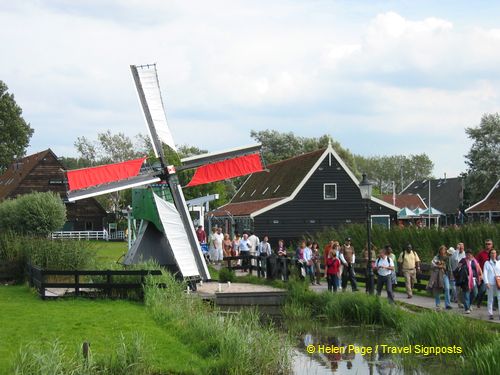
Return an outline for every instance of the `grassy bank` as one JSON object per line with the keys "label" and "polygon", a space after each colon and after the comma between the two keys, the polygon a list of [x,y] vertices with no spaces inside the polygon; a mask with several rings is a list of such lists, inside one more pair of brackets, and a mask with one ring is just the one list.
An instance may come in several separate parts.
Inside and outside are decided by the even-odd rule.
{"label": "grassy bank", "polygon": [[[0,374],[135,374],[286,374],[290,372],[290,343],[270,325],[263,326],[256,311],[249,311],[238,314],[224,315],[192,295],[187,295],[185,285],[178,283],[168,273],[160,279],[151,277],[145,289],[145,304],[128,301],[112,300],[64,299],[53,301],[42,301],[26,286],[0,286],[0,305],[3,309],[0,318]],[[86,340],[91,343],[92,360],[86,366],[82,359],[81,346]],[[152,282],[165,282],[168,288],[158,289]]]}
{"label": "grassy bank", "polygon": [[2,287],[0,289],[0,304],[1,308],[0,323],[0,374],[12,374],[12,363],[21,346],[32,344],[39,348],[43,344],[51,346],[57,340],[61,347],[65,347],[65,353],[71,356],[78,351],[84,341],[90,341],[93,355],[97,359],[107,358],[110,351],[114,351],[121,339],[122,334],[129,338],[136,333],[144,335],[145,344],[155,350],[147,353],[147,362],[160,373],[190,373],[208,367],[208,361],[192,352],[190,348],[174,334],[159,326],[142,304],[128,301],[69,299],[53,301],[42,301],[28,288],[24,286]]}
{"label": "grassy bank", "polygon": [[454,314],[445,314],[432,311],[413,313],[389,304],[386,299],[379,298],[361,293],[331,293],[325,292],[320,294],[309,290],[306,283],[294,281],[289,283],[289,295],[284,310],[285,319],[293,321],[308,321],[320,318],[331,324],[346,324],[379,325],[390,329],[394,334],[394,343],[402,346],[419,344],[434,347],[449,347],[453,345],[463,347],[463,357],[441,356],[442,360],[452,363],[466,366],[466,373],[496,374],[498,369],[493,365],[499,363],[497,350],[500,346],[500,336],[495,326],[479,321],[473,320]]}

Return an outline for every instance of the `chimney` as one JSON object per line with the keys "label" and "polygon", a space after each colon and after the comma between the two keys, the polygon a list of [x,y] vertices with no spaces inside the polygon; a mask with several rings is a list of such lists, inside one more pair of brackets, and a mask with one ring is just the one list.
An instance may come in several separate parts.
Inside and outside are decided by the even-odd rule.
{"label": "chimney", "polygon": [[444,176],[444,180],[448,179],[447,178],[447,175],[445,171]]}

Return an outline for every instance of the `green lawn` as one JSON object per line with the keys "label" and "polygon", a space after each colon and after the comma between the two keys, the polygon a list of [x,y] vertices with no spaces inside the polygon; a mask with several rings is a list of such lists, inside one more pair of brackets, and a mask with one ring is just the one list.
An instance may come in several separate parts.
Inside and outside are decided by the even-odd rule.
{"label": "green lawn", "polygon": [[53,301],[43,301],[26,286],[0,286],[0,374],[11,374],[10,368],[13,358],[21,346],[30,343],[46,343],[58,339],[74,354],[84,341],[89,341],[94,356],[109,354],[109,350],[117,346],[121,334],[129,336],[137,332],[144,335],[146,347],[151,348],[149,361],[159,373],[203,373],[208,364],[205,359],[199,357],[183,344],[178,337],[166,327],[159,326],[148,313],[144,305],[130,301],[77,299],[70,298]]}
{"label": "green lawn", "polygon": [[96,260],[100,265],[104,265],[116,263],[118,260],[123,261],[123,256],[127,251],[127,242],[122,241],[118,242],[104,241],[91,241],[94,245],[97,252]]}

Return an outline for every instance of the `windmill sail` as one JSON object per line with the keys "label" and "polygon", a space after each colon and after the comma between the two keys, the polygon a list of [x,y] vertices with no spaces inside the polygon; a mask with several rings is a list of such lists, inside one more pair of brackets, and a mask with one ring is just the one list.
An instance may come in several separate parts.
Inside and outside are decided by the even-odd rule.
{"label": "windmill sail", "polygon": [[163,154],[161,141],[171,148],[176,151],[176,147],[172,135],[168,126],[162,98],[155,64],[152,65],[130,66],[132,73],[147,125],[153,148],[156,156],[163,158]]}

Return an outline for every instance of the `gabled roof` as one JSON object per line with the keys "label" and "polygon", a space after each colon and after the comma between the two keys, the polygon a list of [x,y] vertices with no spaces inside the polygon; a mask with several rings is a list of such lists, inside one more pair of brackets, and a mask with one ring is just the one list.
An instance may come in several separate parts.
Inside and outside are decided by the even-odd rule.
{"label": "gabled roof", "polygon": [[428,207],[429,205],[429,180],[431,185],[431,206],[441,211],[445,214],[455,214],[462,204],[463,200],[463,178],[459,177],[453,178],[435,179],[414,181],[403,190],[401,194],[419,195]]}
{"label": "gabled roof", "polygon": [[267,165],[268,171],[252,174],[245,182],[230,202],[233,203],[257,201],[268,199],[282,198],[290,196],[314,165],[326,149],[321,149],[278,162]]}
{"label": "gabled roof", "polygon": [[[321,164],[326,157],[330,155],[337,160],[340,165],[346,172],[354,183],[359,186],[359,182],[352,172],[336,152],[330,144],[327,148],[314,151],[268,165],[268,172],[262,172],[250,175],[232,199],[230,203],[211,212],[217,216],[223,216],[229,212],[234,216],[247,216],[254,217],[270,210],[294,199],[298,193]],[[397,207],[379,199],[372,197],[372,201],[398,212]]]}
{"label": "gabled roof", "polygon": [[465,210],[467,213],[482,212],[500,212],[500,181],[499,179],[483,200],[480,201]]}
{"label": "gabled roof", "polygon": [[[419,194],[413,195],[415,194],[399,194],[394,197],[396,197],[396,202],[395,206],[401,209],[406,207],[412,210],[418,207],[424,209],[428,208],[425,203],[422,199]],[[393,204],[393,194],[388,194],[381,197],[382,200],[388,203]]]}
{"label": "gabled roof", "polygon": [[49,149],[30,155],[17,160],[6,170],[4,174],[0,176],[0,200],[7,198],[11,192],[15,191],[21,183],[31,172],[36,165],[50,154],[51,154],[57,159],[54,153]]}

